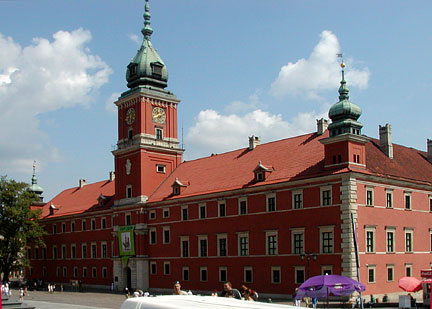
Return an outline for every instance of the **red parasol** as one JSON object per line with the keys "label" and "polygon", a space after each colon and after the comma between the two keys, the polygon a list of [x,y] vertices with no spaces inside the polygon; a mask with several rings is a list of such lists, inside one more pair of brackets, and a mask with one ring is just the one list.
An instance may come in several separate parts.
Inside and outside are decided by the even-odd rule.
{"label": "red parasol", "polygon": [[410,292],[416,292],[422,289],[421,281],[416,278],[412,277],[403,277],[399,279],[399,287],[405,291]]}

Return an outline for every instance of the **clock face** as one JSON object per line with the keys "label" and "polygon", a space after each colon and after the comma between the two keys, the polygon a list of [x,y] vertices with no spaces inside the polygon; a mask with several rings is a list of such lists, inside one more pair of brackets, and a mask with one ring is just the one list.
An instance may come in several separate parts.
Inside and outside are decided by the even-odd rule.
{"label": "clock face", "polygon": [[166,114],[165,109],[164,109],[160,107],[153,107],[152,112],[152,117],[154,122],[161,123],[165,123],[166,119]]}
{"label": "clock face", "polygon": [[135,112],[134,108],[129,108],[126,113],[126,123],[129,125],[133,124],[135,120]]}

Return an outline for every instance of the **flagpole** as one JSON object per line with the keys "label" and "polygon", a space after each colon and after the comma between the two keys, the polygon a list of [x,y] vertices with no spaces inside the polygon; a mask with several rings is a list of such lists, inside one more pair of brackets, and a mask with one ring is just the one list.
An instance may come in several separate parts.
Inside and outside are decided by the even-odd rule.
{"label": "flagpole", "polygon": [[[357,278],[357,280],[360,284],[360,264],[357,239],[356,229],[355,227],[353,213],[351,213],[351,219],[353,235],[354,245],[355,252],[356,258]],[[363,303],[362,292],[360,289],[359,293],[360,301],[360,308],[362,309],[364,308]]]}

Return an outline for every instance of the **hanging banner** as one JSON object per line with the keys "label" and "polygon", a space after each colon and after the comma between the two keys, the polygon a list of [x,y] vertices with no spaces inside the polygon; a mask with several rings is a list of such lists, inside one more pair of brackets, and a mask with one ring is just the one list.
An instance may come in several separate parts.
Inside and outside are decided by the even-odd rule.
{"label": "hanging banner", "polygon": [[135,255],[134,240],[134,225],[130,225],[132,226],[123,226],[119,227],[118,234],[119,246],[119,250],[120,256],[131,256]]}

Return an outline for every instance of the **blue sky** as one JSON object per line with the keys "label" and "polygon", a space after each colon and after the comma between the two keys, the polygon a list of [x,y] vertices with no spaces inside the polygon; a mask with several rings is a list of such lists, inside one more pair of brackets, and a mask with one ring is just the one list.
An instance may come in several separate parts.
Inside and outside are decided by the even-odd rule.
{"label": "blue sky", "polygon": [[[315,131],[315,119],[327,116],[328,108],[338,100],[340,73],[336,53],[342,52],[347,65],[346,74],[351,100],[362,108],[363,135],[378,137],[378,125],[391,124],[394,143],[426,150],[426,139],[431,137],[430,105],[432,84],[431,63],[431,1],[341,1],[221,0],[150,0],[152,42],[167,66],[169,74],[168,87],[181,101],[178,112],[180,136],[183,127],[183,140],[186,150],[184,158],[188,160],[247,146],[247,136],[258,135],[265,142]],[[120,93],[126,90],[125,71],[130,59],[134,56],[142,40],[144,0],[105,1],[21,0],[0,0],[0,151],[0,174],[22,181],[30,182],[33,160],[37,161],[38,182],[45,190],[46,201],[64,189],[77,186],[80,177],[92,182],[106,179],[114,166],[111,151],[117,140],[117,120],[113,102]]]}

